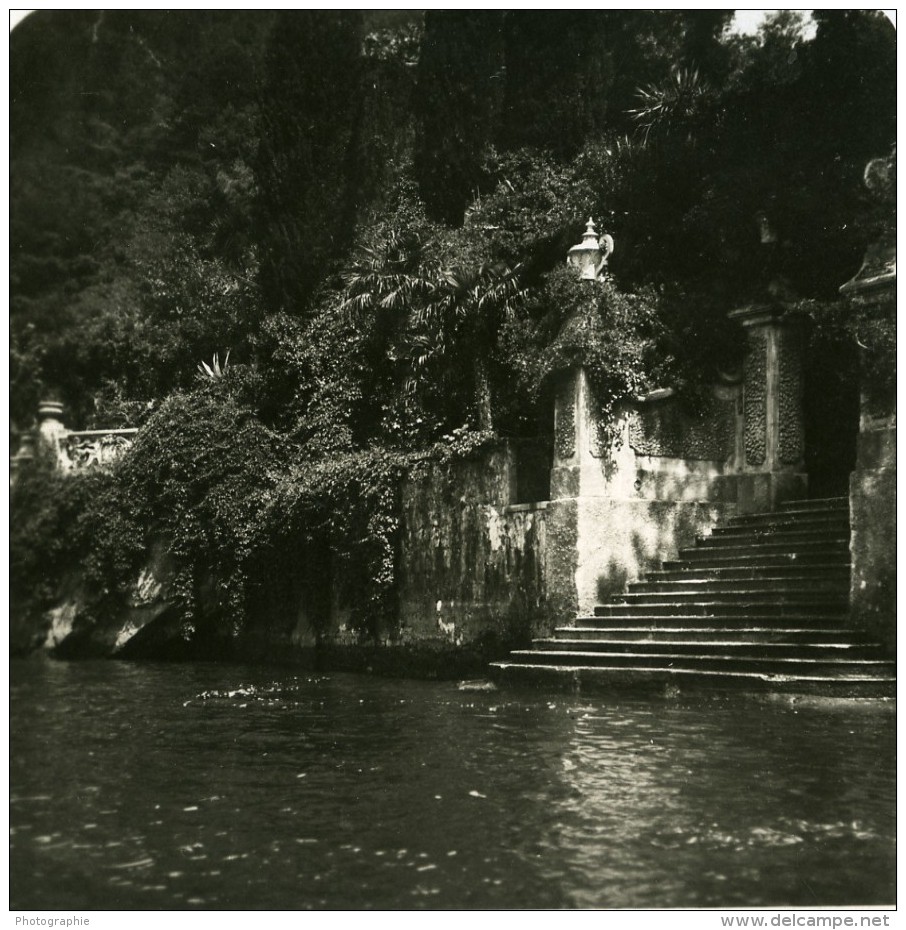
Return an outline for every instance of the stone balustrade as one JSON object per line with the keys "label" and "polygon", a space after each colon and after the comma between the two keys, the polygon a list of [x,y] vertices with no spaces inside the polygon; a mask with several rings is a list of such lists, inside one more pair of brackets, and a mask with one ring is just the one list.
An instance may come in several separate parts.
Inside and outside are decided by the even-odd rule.
{"label": "stone balustrade", "polygon": [[117,460],[132,446],[137,429],[113,429],[66,432],[60,452],[61,464],[66,470],[76,470],[96,466],[106,466]]}
{"label": "stone balustrade", "polygon": [[55,459],[58,470],[67,473],[94,467],[105,467],[116,461],[132,446],[137,428],[102,429],[75,431],[66,428],[63,418],[64,409],[61,403],[54,401],[45,401],[39,405],[37,429],[23,436],[17,454],[10,459],[10,481],[13,485],[19,476],[32,465],[37,446],[49,452]]}

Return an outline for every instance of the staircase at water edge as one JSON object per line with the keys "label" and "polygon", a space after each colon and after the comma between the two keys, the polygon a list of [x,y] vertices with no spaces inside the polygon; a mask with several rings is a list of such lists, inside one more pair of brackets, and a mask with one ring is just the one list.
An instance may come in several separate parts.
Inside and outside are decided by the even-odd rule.
{"label": "staircase at water edge", "polygon": [[518,650],[491,667],[496,677],[504,682],[544,682],[585,689],[640,687],[667,689],[736,689],[848,696],[894,696],[895,664],[879,645],[847,624],[850,575],[848,502],[845,498],[789,502],[775,512],[734,517],[657,570],[570,626],[556,629],[552,638],[535,640],[531,649]]}

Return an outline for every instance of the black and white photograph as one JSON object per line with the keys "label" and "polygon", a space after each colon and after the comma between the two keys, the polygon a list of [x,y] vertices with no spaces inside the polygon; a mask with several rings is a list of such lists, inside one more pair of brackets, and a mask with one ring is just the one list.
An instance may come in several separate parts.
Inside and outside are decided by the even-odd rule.
{"label": "black and white photograph", "polygon": [[9,373],[10,391],[9,926],[108,929],[216,920],[223,930],[292,927],[347,912],[599,912],[609,927],[888,927],[896,910],[896,10],[579,9],[52,9],[9,11]]}

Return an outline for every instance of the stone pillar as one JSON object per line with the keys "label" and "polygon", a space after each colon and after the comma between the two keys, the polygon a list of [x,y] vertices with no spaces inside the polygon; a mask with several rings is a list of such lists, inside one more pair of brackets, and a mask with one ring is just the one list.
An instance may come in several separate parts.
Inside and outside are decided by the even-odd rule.
{"label": "stone pillar", "polygon": [[802,405],[802,387],[801,330],[797,319],[789,315],[781,305],[741,307],[728,315],[746,329],[748,341],[743,390],[744,436],[744,452],[738,484],[738,506],[741,513],[774,510],[781,501],[804,498],[808,489],[804,465],[804,431]]}
{"label": "stone pillar", "polygon": [[[563,372],[554,384],[554,449],[549,501],[545,517],[544,573],[548,600],[560,622],[572,622],[576,616],[587,616],[602,599],[625,592],[627,585],[657,567],[710,528],[722,512],[723,504],[693,495],[676,497],[670,488],[655,481],[644,494],[640,462],[630,442],[631,405],[608,414],[611,421],[603,424],[589,373],[579,365]],[[571,249],[567,260],[588,288],[595,289],[614,248],[611,237],[597,234],[590,220],[582,242]],[[683,485],[695,464],[674,462],[676,483]],[[564,322],[564,330],[581,322],[578,316]],[[584,335],[573,333],[580,344]]]}
{"label": "stone pillar", "polygon": [[[896,409],[883,412],[863,381],[862,402],[855,468],[851,474],[849,492],[851,539],[850,545],[851,563],[850,605],[852,623],[884,644],[892,657],[896,652],[896,591],[897,483],[896,440]],[[895,312],[895,292],[891,286],[889,297],[891,317]]]}
{"label": "stone pillar", "polygon": [[[856,466],[850,478],[851,570],[850,604],[852,625],[864,630],[884,644],[893,657],[896,653],[896,538],[897,534],[896,397],[878,391],[866,376],[865,364],[868,348],[862,348],[861,407]],[[881,236],[867,250],[861,267],[855,276],[839,288],[842,297],[859,299],[864,310],[879,320],[896,321],[896,153],[869,162],[865,172],[865,185],[889,211]],[[891,357],[888,364],[895,366],[895,358]]]}
{"label": "stone pillar", "polygon": [[10,486],[15,485],[19,477],[30,469],[34,460],[34,436],[30,431],[22,435],[19,448],[15,456],[10,459]]}
{"label": "stone pillar", "polygon": [[579,439],[577,435],[581,371],[576,369],[561,375],[555,389],[554,402],[554,426],[553,465],[551,479],[551,499],[575,497],[579,492]]}
{"label": "stone pillar", "polygon": [[888,647],[891,655],[896,653],[896,588],[897,482],[895,417],[891,418],[886,424],[876,419],[859,433],[856,467],[850,477],[851,570],[850,605],[853,625],[869,633]]}
{"label": "stone pillar", "polygon": [[63,421],[64,409],[63,404],[57,401],[46,400],[39,403],[38,416],[38,440],[55,454],[59,468],[65,468],[68,463],[65,453],[64,443],[68,432]]}

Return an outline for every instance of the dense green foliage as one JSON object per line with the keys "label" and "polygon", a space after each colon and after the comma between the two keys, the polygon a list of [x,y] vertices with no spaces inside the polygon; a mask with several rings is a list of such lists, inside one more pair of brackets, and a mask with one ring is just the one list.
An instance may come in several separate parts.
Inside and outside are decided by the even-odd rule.
{"label": "dense green foliage", "polygon": [[426,11],[425,28],[419,64],[419,93],[416,98],[418,132],[415,167],[421,193],[430,213],[438,219],[453,224],[461,223],[465,208],[474,195],[482,178],[483,152],[492,140],[495,120],[500,108],[504,13],[472,11]]}
{"label": "dense green foliage", "polygon": [[[65,400],[73,426],[144,425],[130,456],[109,473],[23,481],[14,494],[14,595],[47,606],[51,580],[79,571],[99,610],[109,609],[156,537],[170,540],[178,571],[175,594],[188,624],[200,605],[239,624],[288,564],[314,592],[329,571],[344,571],[358,629],[373,631],[392,611],[399,476],[418,462],[464,453],[496,436],[531,436],[548,429],[550,378],[572,363],[587,366],[602,413],[639,392],[669,383],[688,392],[739,360],[739,340],[725,313],[774,289],[823,306],[815,353],[849,359],[854,341],[888,374],[894,333],[890,321],[833,299],[891,215],[874,205],[861,180],[866,160],[889,152],[895,137],[895,33],[879,13],[821,11],[814,37],[805,41],[797,15],[781,11],[750,39],[727,34],[730,11],[196,12],[37,12],[11,37],[11,410],[14,434],[29,429],[39,396],[53,392]],[[590,212],[616,241],[611,277],[589,289],[561,266]],[[224,377],[199,378],[198,363],[231,352]],[[773,231],[762,244],[757,217]]]}
{"label": "dense green foliage", "polygon": [[74,475],[59,475],[48,456],[40,453],[34,465],[20,476],[11,492],[10,589],[13,625],[19,629],[19,642],[13,648],[25,648],[38,625],[28,628],[46,610],[58,604],[61,595],[83,595],[88,620],[104,618],[121,610],[125,592],[145,552],[145,530],[107,472],[96,468]]}
{"label": "dense green foliage", "polygon": [[342,247],[355,219],[355,172],[350,163],[358,154],[354,136],[361,124],[356,112],[361,106],[361,13],[298,11],[278,14],[265,56],[260,109],[261,122],[257,164],[259,187],[259,221],[263,296],[271,309],[298,313],[308,300],[335,248]]}
{"label": "dense green foliage", "polygon": [[188,635],[207,623],[235,633],[267,603],[296,586],[309,586],[311,602],[330,594],[330,572],[345,574],[352,625],[362,632],[376,632],[378,621],[393,615],[394,573],[398,535],[398,490],[403,470],[417,463],[403,453],[377,449],[309,459],[297,444],[265,427],[243,400],[242,372],[234,370],[189,392],[172,394],[143,427],[130,454],[107,469],[93,469],[66,476],[56,475],[45,455],[13,488],[12,597],[17,609],[35,617],[56,602],[62,581],[70,580],[70,593],[77,592],[89,620],[115,616],[122,610],[138,572],[156,541],[164,541],[175,568],[167,594]]}

